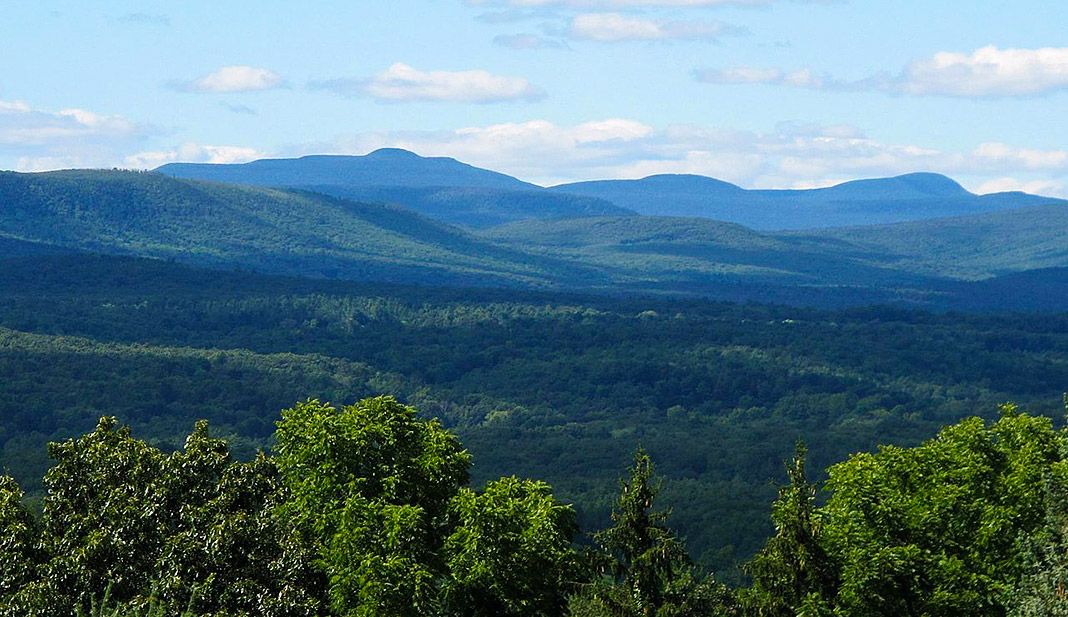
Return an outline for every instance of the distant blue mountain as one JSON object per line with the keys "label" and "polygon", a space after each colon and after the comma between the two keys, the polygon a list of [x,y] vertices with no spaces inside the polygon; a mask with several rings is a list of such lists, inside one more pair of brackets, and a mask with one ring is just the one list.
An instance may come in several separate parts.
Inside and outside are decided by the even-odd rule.
{"label": "distant blue mountain", "polygon": [[915,173],[891,178],[852,181],[826,188],[803,190],[748,190],[720,180],[695,175],[657,175],[638,180],[617,180],[582,182],[551,187],[554,192],[600,198],[643,215],[701,217],[737,223],[759,230],[809,229],[892,223],[988,213],[1028,206],[1068,203],[1061,200],[1014,192],[980,196],[970,193],[954,180],[939,174]]}
{"label": "distant blue mountain", "polygon": [[181,178],[250,185],[300,188],[352,200],[403,206],[440,221],[470,228],[487,228],[517,221],[629,215],[696,217],[740,224],[759,231],[815,229],[887,224],[985,214],[1025,207],[1068,203],[1062,200],[1014,192],[976,196],[948,177],[932,173],[913,173],[890,178],[854,180],[830,187],[804,190],[749,190],[724,181],[697,175],[657,175],[638,180],[601,180],[561,185],[546,189],[494,171],[478,168],[449,158],[425,157],[401,149],[381,149],[364,156],[310,156],[294,159],[266,159],[243,164],[167,164],[156,171]]}
{"label": "distant blue mountain", "polygon": [[955,181],[941,174],[929,173],[913,173],[889,178],[854,180],[830,187],[800,191],[754,191],[763,194],[803,194],[840,199],[872,200],[891,199],[899,200],[937,198],[965,198],[974,196]]}
{"label": "distant blue mountain", "polygon": [[155,171],[174,177],[247,185],[298,188],[356,201],[403,206],[438,221],[474,228],[488,227],[519,220],[595,216],[626,216],[634,213],[600,199],[555,193],[507,175],[461,163],[451,158],[423,157],[402,149],[381,149],[364,156],[308,156],[296,159],[270,159],[230,165],[177,163],[162,166]]}
{"label": "distant blue mountain", "polygon": [[173,177],[250,185],[287,187],[321,185],[354,187],[385,186],[408,187],[471,187],[514,190],[537,190],[541,188],[507,175],[479,168],[446,157],[423,157],[405,150],[388,148],[380,149],[363,156],[317,155],[291,159],[264,159],[242,164],[208,164],[174,163],[161,166],[156,171]]}

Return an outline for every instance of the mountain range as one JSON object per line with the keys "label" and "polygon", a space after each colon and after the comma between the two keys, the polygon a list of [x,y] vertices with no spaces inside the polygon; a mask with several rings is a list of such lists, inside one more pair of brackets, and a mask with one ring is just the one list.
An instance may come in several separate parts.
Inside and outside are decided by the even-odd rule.
{"label": "mountain range", "polygon": [[156,169],[160,173],[179,178],[258,186],[304,189],[355,201],[400,205],[442,222],[473,228],[482,228],[522,219],[634,214],[628,210],[594,197],[553,193],[540,187],[500,173],[478,168],[444,157],[423,157],[401,149],[381,149],[364,156],[310,156],[294,159],[260,160],[242,164],[169,164]]}
{"label": "mountain range", "polygon": [[809,229],[891,223],[987,213],[1066,201],[1016,192],[974,195],[946,176],[929,173],[916,173],[890,178],[857,180],[830,187],[805,190],[749,190],[721,180],[695,175],[657,175],[638,180],[603,180],[565,184],[546,189],[497,172],[474,167],[446,157],[423,157],[400,149],[381,149],[364,156],[310,156],[294,159],[270,159],[241,164],[167,164],[156,171],[174,177],[250,185],[308,189],[348,199],[405,206],[434,219],[471,228],[484,228],[517,220],[630,215],[699,217],[741,224],[761,231]]}
{"label": "mountain range", "polygon": [[701,176],[683,175],[657,175],[638,180],[609,180],[568,184],[552,187],[554,192],[600,198],[644,215],[655,216],[692,216],[734,222],[759,230],[794,230],[892,223],[988,213],[1029,206],[1065,203],[1060,200],[1015,192],[980,195],[971,194],[955,181],[939,174],[914,173],[891,178],[852,181],[830,187],[804,190],[748,190],[726,182]]}
{"label": "mountain range", "polygon": [[364,204],[313,193],[181,180],[154,173],[79,170],[36,174],[0,173],[0,235],[16,253],[57,249],[169,259],[212,268],[239,268],[286,275],[357,280],[389,280],[408,283],[435,281],[448,285],[544,284],[544,273],[556,263],[537,263],[532,256],[507,249],[398,207]]}
{"label": "mountain range", "polygon": [[[691,176],[658,176],[636,181],[608,181],[542,188],[445,158],[425,158],[398,150],[382,150],[363,157],[310,157],[232,165],[167,165],[157,173],[79,170],[30,174],[0,172],[0,257],[21,257],[74,251],[173,260],[196,266],[305,277],[441,286],[524,288],[575,292],[664,294],[830,306],[895,302],[934,307],[1014,307],[1009,299],[985,300],[977,297],[999,287],[997,281],[1006,276],[1044,294],[1020,306],[1068,307],[1068,291],[1060,285],[1068,260],[1068,210],[1062,200],[1022,194],[975,196],[944,176],[924,174],[852,182],[813,191],[750,191],[714,179]],[[952,213],[956,216],[849,227],[813,227],[768,231],[772,221],[819,211],[825,219],[868,210],[897,217]],[[651,207],[663,212],[684,211],[695,203],[675,196],[700,193],[708,203],[733,194],[737,219],[767,212],[763,225],[746,225],[724,218],[649,214]],[[765,200],[760,207],[739,205],[747,199]]]}

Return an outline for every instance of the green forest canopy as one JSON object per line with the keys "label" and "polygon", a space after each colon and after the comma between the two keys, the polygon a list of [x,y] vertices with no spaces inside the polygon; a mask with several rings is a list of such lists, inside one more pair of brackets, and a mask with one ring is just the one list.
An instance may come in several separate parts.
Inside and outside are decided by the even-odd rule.
{"label": "green forest canopy", "polygon": [[311,399],[281,412],[274,451],[245,462],[233,460],[225,440],[211,436],[206,422],[198,422],[181,449],[168,454],[137,438],[113,417],[102,418],[91,433],[49,446],[54,465],[45,476],[47,492],[40,517],[23,507],[21,488],[8,476],[0,479],[0,613],[50,617],[86,611],[112,615],[326,615],[668,617],[813,614],[851,616],[1031,615],[1063,610],[1068,512],[1068,433],[1006,404],[994,423],[970,417],[914,448],[889,447],[854,455],[830,468],[825,505],[817,506],[816,488],[805,475],[805,448],[799,447],[771,513],[777,531],[745,569],[752,581],[733,590],[699,574],[657,500],[661,485],[647,453],[637,452],[629,478],[620,483],[610,526],[592,536],[592,545],[580,550],[574,509],[556,499],[546,483],[507,476],[474,490],[468,486],[471,457],[453,433],[390,397],[374,397],[340,408]]}
{"label": "green forest canopy", "polygon": [[41,477],[50,464],[44,445],[91,431],[100,415],[116,415],[164,452],[179,449],[192,422],[205,417],[242,461],[271,445],[277,411],[306,395],[341,404],[377,394],[394,394],[457,433],[476,458],[471,471],[474,487],[510,473],[547,480],[575,509],[585,528],[605,527],[614,497],[611,481],[641,443],[670,480],[662,497],[698,563],[737,583],[737,565],[758,550],[773,529],[764,514],[794,440],[807,440],[815,473],[852,452],[872,450],[879,441],[911,446],[969,414],[995,417],[998,403],[1013,399],[1034,412],[1059,417],[1061,389],[1068,380],[1068,326],[1064,316],[940,315],[889,308],[824,311],[783,307],[488,291],[428,289],[263,277],[239,272],[208,272],[155,261],[78,256],[8,260],[0,271],[0,467],[15,476],[30,495],[42,495]]}

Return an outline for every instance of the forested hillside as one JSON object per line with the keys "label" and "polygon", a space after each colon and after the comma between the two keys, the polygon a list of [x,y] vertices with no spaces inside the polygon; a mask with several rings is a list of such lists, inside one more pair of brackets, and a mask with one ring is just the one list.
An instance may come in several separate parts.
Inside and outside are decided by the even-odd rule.
{"label": "forested hillside", "polygon": [[663,496],[697,560],[732,581],[738,561],[753,553],[770,530],[764,514],[783,460],[799,436],[809,441],[815,468],[880,443],[912,444],[958,418],[977,413],[995,415],[998,403],[1013,399],[1039,413],[1059,414],[1061,391],[1068,378],[1068,327],[1063,316],[988,316],[938,315],[885,308],[832,311],[648,298],[623,299],[509,291],[432,289],[265,277],[246,273],[199,270],[157,261],[78,255],[10,258],[0,270],[0,429],[4,465],[34,493],[45,465],[44,443],[90,430],[99,416],[115,412],[146,437],[167,448],[179,447],[191,421],[205,417],[243,453],[268,444],[277,409],[310,395],[341,404],[375,393],[395,394],[456,430],[477,459],[472,472],[476,484],[508,472],[549,480],[562,498],[573,500],[584,525],[603,526],[613,491],[612,480],[639,443],[647,448],[671,480]]}
{"label": "forested hillside", "polygon": [[[259,188],[180,180],[157,174],[111,171],[69,171],[40,174],[0,173],[0,255],[82,251],[170,259],[198,266],[317,278],[462,287],[491,287],[619,294],[635,293],[781,303],[828,308],[889,303],[936,309],[1047,309],[1068,297],[1049,272],[1033,274],[1011,299],[985,293],[986,286],[965,284],[993,276],[1068,267],[1068,235],[1058,233],[1065,212],[1062,205],[1020,209],[996,214],[894,225],[781,234],[761,233],[739,225],[696,218],[598,215],[596,208],[585,216],[518,221],[473,232],[430,220],[406,208],[362,203],[311,192]],[[486,210],[509,219],[508,200],[489,189],[470,189]],[[1013,242],[1001,242],[999,228],[1012,235]],[[526,209],[525,197],[512,205]]]}
{"label": "forested hillside", "polygon": [[[148,173],[73,171],[42,174],[0,174],[0,462],[36,497],[48,461],[42,444],[88,431],[101,415],[115,414],[164,449],[178,448],[191,421],[208,418],[240,457],[270,445],[276,411],[308,396],[341,403],[376,394],[394,394],[457,431],[479,461],[471,470],[476,484],[510,472],[550,480],[587,526],[604,526],[612,497],[610,480],[638,444],[646,446],[672,481],[664,495],[698,562],[732,583],[742,579],[735,565],[755,552],[771,529],[762,513],[783,459],[799,436],[808,440],[816,468],[881,442],[912,444],[965,415],[995,412],[998,404],[1013,399],[1040,413],[1055,413],[1068,372],[1068,327],[1062,315],[920,313],[906,308],[846,308],[879,302],[938,308],[1062,311],[1066,295],[1063,268],[1030,269],[1062,262],[1064,237],[1055,234],[1062,206],[882,227],[775,235],[701,218],[615,216],[515,222],[471,234],[400,208],[364,204],[313,193],[194,182]],[[1000,226],[1017,230],[1016,244],[967,243],[970,234]],[[714,303],[708,299],[774,301],[780,305]]]}
{"label": "forested hillside", "polygon": [[541,255],[565,258],[576,263],[594,265],[615,274],[616,286],[645,289],[710,289],[729,282],[759,283],[789,287],[823,287],[829,290],[842,285],[865,289],[872,293],[902,287],[930,292],[937,284],[935,276],[928,277],[864,262],[855,255],[851,245],[762,234],[740,225],[698,218],[656,217],[591,217],[545,221],[525,221],[497,227],[483,232],[484,237]]}
{"label": "forested hillside", "polygon": [[848,243],[868,252],[873,265],[967,279],[981,279],[995,275],[1034,269],[1064,267],[1068,252],[1068,244],[1064,230],[1068,228],[1068,206],[1057,204],[1023,208],[977,216],[961,217],[880,226],[876,225],[798,233],[797,236]]}
{"label": "forested hillside", "polygon": [[552,219],[566,219],[602,216],[627,216],[635,213],[601,199],[565,194],[556,194],[541,190],[506,190],[478,187],[370,187],[327,185],[306,185],[298,188],[355,201],[403,206],[431,219],[472,229],[482,229],[517,221]]}
{"label": "forested hillside", "polygon": [[544,282],[552,261],[538,263],[528,255],[495,247],[447,226],[437,224],[404,209],[346,201],[317,194],[184,181],[157,174],[109,171],[69,171],[40,174],[0,173],[0,234],[15,240],[101,252],[165,258],[201,265],[242,268],[312,277],[382,280],[501,285]]}

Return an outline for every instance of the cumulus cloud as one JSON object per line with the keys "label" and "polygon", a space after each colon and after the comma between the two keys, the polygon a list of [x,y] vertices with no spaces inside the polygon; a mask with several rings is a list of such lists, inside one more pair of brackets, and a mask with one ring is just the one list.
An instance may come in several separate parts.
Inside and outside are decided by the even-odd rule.
{"label": "cumulus cloud", "polygon": [[223,163],[246,161],[265,157],[265,152],[242,146],[185,144],[175,148],[155,150],[145,149],[145,142],[160,133],[156,128],[135,122],[124,117],[75,108],[52,111],[37,109],[24,101],[0,101],[0,160],[11,161],[15,170],[28,172],[70,168],[108,168],[112,167],[153,168],[165,163],[179,161]]}
{"label": "cumulus cloud", "polygon": [[38,109],[23,101],[0,101],[0,156],[16,161],[15,167],[20,170],[35,170],[50,168],[109,165],[114,161],[120,152],[138,144],[157,131],[153,127],[138,123],[118,115],[103,114],[79,108],[71,108],[54,111]]}
{"label": "cumulus cloud", "polygon": [[602,42],[613,42],[641,40],[649,41],[674,39],[713,40],[725,35],[743,34],[745,30],[716,21],[698,21],[692,20],[670,21],[644,18],[616,13],[584,13],[575,16],[570,23],[569,34],[572,38]]}
{"label": "cumulus cloud", "polygon": [[493,103],[515,101],[534,101],[545,97],[544,90],[532,85],[526,78],[496,75],[483,70],[449,71],[422,71],[403,63],[396,63],[381,73],[367,79],[339,79],[310,82],[309,88],[329,91],[346,96],[362,96],[385,102],[404,102],[425,101],[479,103]]}
{"label": "cumulus cloud", "polygon": [[965,97],[978,96],[1027,96],[1068,89],[1068,48],[1012,49],[1000,49],[994,46],[987,46],[968,54],[952,52],[940,52],[929,58],[916,61],[909,65],[900,81],[902,90],[914,94],[934,94]]}
{"label": "cumulus cloud", "polygon": [[0,101],[0,146],[37,147],[41,146],[60,145],[80,140],[89,141],[96,139],[117,139],[137,137],[144,132],[145,128],[121,116],[113,115],[103,115],[82,109],[73,108],[52,112],[34,109],[23,101]]}
{"label": "cumulus cloud", "polygon": [[784,123],[765,133],[686,125],[657,128],[632,119],[615,118],[566,126],[542,120],[468,127],[449,131],[359,133],[327,143],[307,144],[294,148],[296,155],[318,152],[362,154],[381,147],[401,147],[429,156],[449,156],[480,166],[502,171],[541,184],[600,178],[636,178],[663,173],[688,173],[712,176],[750,187],[791,188],[826,186],[854,178],[887,176],[918,171],[933,171],[949,174],[974,187],[989,188],[983,184],[1013,174],[1019,187],[1062,195],[1068,172],[1068,161],[1056,164],[1060,151],[1046,151],[1038,158],[1046,167],[1038,166],[1032,150],[984,144],[970,150],[950,151],[913,144],[889,143],[871,138],[855,126]]}
{"label": "cumulus cloud", "polygon": [[125,167],[136,169],[153,169],[167,163],[180,162],[213,163],[217,164],[236,163],[241,163],[266,157],[266,153],[250,147],[219,145],[203,145],[192,143],[186,143],[176,148],[164,150],[144,151],[125,157],[124,162]]}
{"label": "cumulus cloud", "polygon": [[1015,191],[1020,191],[1028,193],[1043,195],[1065,195],[1065,185],[1063,181],[1044,179],[1024,181],[1011,177],[1001,177],[986,181],[976,187],[973,191],[979,194],[986,194]]}
{"label": "cumulus cloud", "polygon": [[269,69],[249,66],[236,65],[234,66],[225,66],[211,73],[194,80],[186,82],[177,82],[173,84],[177,89],[189,92],[208,93],[236,93],[268,90],[283,87],[285,83],[282,77]]}
{"label": "cumulus cloud", "polygon": [[699,81],[721,84],[770,84],[822,90],[875,90],[898,94],[980,98],[1038,96],[1068,90],[1068,48],[1008,49],[987,46],[969,53],[943,52],[912,62],[897,75],[874,75],[858,80],[845,80],[817,74],[807,68],[790,71],[777,68],[743,66],[724,69],[704,69],[694,72]]}
{"label": "cumulus cloud", "polygon": [[992,142],[980,144],[974,153],[976,157],[993,165],[999,165],[1009,168],[1035,170],[1053,170],[1068,169],[1068,151],[1060,150],[1043,150],[1014,147],[1003,143]]}

